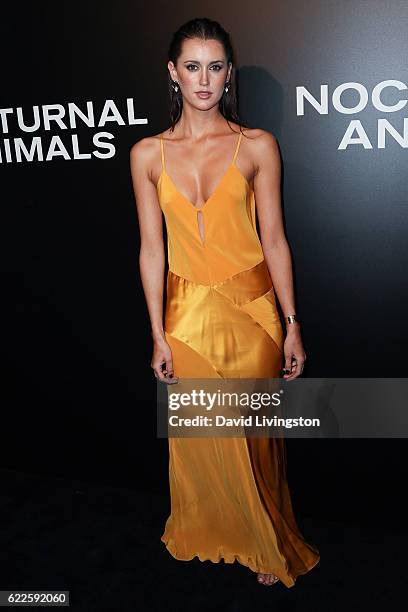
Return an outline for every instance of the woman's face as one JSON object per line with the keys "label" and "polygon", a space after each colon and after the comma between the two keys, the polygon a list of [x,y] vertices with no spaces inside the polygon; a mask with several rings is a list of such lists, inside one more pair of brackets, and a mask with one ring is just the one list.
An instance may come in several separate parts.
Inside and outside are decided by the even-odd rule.
{"label": "woman's face", "polygon": [[[223,45],[218,40],[203,40],[198,38],[184,40],[181,53],[177,61],[176,68],[171,60],[168,64],[171,78],[179,83],[181,93],[184,99],[193,106],[202,109],[208,109],[218,103],[223,93],[225,85],[229,80],[232,66],[227,64]],[[199,92],[210,92],[206,96]]]}

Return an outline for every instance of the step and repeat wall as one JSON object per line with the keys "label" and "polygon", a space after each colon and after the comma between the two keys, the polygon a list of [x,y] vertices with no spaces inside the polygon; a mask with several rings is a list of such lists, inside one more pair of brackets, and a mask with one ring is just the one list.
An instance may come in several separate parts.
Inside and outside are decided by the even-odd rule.
{"label": "step and repeat wall", "polygon": [[[168,128],[167,49],[173,31],[192,17],[205,16],[218,21],[231,35],[236,55],[239,110],[245,124],[271,131],[278,141],[282,157],[282,202],[286,232],[293,256],[297,311],[301,318],[307,359],[305,377],[405,377],[408,200],[407,158],[408,138],[407,3],[396,0],[344,1],[177,2],[86,1],[9,8],[7,33],[2,37],[2,64],[0,164],[4,226],[6,300],[11,305],[5,350],[10,369],[10,399],[6,413],[9,435],[2,451],[2,465],[129,482],[148,448],[153,468],[137,476],[137,485],[162,487],[167,474],[166,441],[155,439],[155,380],[150,367],[152,347],[149,322],[138,269],[139,233],[129,167],[129,150],[135,141]],[[294,441],[290,441],[290,462],[298,463],[308,453],[298,480],[318,467],[341,481],[348,467],[359,465],[358,478],[381,470],[379,447],[396,466],[401,459],[402,441]],[[333,486],[333,513],[338,500]],[[320,464],[324,452],[327,468]]]}

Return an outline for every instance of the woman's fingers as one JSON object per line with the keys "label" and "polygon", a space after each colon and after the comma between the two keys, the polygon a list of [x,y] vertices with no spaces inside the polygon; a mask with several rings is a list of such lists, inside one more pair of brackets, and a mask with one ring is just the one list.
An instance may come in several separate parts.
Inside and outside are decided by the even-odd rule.
{"label": "woman's fingers", "polygon": [[160,358],[157,363],[152,361],[152,366],[155,377],[161,382],[168,384],[173,384],[178,382],[178,378],[174,377],[173,363],[171,358],[168,359]]}
{"label": "woman's fingers", "polygon": [[304,367],[304,363],[307,356],[298,356],[294,354],[293,355],[289,355],[285,357],[284,373],[283,377],[285,380],[289,380],[293,379],[302,374]]}
{"label": "woman's fingers", "polygon": [[165,362],[165,369],[164,371],[167,375],[167,377],[172,378],[174,374],[172,358],[168,358]]}

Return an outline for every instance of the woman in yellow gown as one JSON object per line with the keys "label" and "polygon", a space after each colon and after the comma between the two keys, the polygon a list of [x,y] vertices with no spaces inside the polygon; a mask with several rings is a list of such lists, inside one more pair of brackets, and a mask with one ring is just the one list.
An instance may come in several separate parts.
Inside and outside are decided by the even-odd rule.
{"label": "woman in yellow gown", "polygon": [[[151,364],[156,377],[169,385],[181,378],[279,378],[285,366],[284,378],[290,380],[301,374],[305,357],[298,322],[295,315],[291,260],[282,222],[280,195],[280,159],[275,138],[262,129],[243,129],[236,112],[234,67],[229,36],[217,22],[197,18],[182,26],[174,35],[169,51],[169,75],[172,127],[163,134],[138,141],[130,151],[131,170],[141,234],[140,271],[151,323],[154,348]],[[304,574],[319,562],[319,551],[302,537],[294,518],[286,476],[285,442],[283,438],[169,438],[169,468],[171,511],[161,538],[170,553],[178,560],[237,561],[257,573],[259,583],[270,585],[280,580],[287,588],[293,586],[298,575]],[[166,222],[169,271],[166,286],[166,307],[163,326],[163,277],[164,271],[163,214]],[[285,339],[276,304],[277,295],[285,317],[286,333]],[[260,238],[256,226],[256,212],[259,220]]]}

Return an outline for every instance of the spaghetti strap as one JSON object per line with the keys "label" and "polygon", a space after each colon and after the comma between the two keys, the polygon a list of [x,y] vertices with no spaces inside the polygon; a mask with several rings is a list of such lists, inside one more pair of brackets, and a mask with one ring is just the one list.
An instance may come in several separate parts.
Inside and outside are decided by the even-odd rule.
{"label": "spaghetti strap", "polygon": [[163,140],[162,133],[160,133],[161,155],[162,163],[162,169],[165,170],[165,164],[164,149],[164,145]]}
{"label": "spaghetti strap", "polygon": [[241,142],[242,136],[242,132],[240,132],[240,133],[237,144],[233,158],[232,163],[235,163],[236,158],[238,153],[240,144]]}

